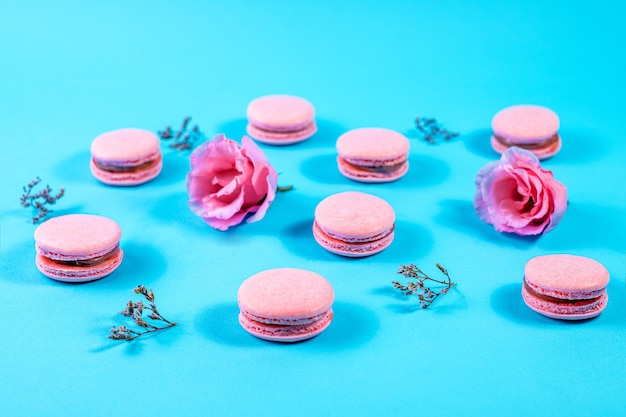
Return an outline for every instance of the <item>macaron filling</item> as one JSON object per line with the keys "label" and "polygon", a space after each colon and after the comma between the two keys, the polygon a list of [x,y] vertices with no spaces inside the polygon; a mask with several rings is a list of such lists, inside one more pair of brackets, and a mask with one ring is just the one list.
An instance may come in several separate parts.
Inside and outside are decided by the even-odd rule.
{"label": "macaron filling", "polygon": [[393,227],[387,232],[367,238],[351,238],[341,237],[337,235],[331,236],[324,232],[320,226],[314,222],[313,227],[313,234],[316,241],[324,248],[333,253],[344,256],[353,257],[361,257],[375,254],[382,251],[391,244],[394,238]]}
{"label": "macaron filling", "polygon": [[529,150],[535,149],[539,149],[553,145],[559,142],[560,136],[556,133],[550,137],[546,139],[537,141],[529,142],[518,142],[513,140],[507,139],[494,133],[493,132],[493,137],[495,141],[502,145],[506,147],[510,147],[515,146]]}
{"label": "macaron filling", "polygon": [[340,235],[322,227],[320,225],[317,221],[314,221],[314,225],[315,231],[320,232],[324,236],[336,241],[347,243],[354,245],[363,244],[380,241],[393,234],[395,227],[395,223],[388,229],[380,233],[374,235],[368,236],[355,236],[353,237]]}
{"label": "macaron filling", "polygon": [[97,168],[107,172],[116,173],[129,173],[138,172],[151,169],[159,163],[162,157],[160,153],[157,153],[150,157],[149,156],[147,161],[142,161],[134,163],[132,162],[122,162],[104,161],[92,158],[94,164]]}
{"label": "macaron filling", "polygon": [[563,294],[563,298],[550,296],[540,292],[536,290],[524,279],[523,285],[525,290],[531,295],[537,298],[548,302],[560,304],[564,305],[569,304],[573,306],[579,306],[590,305],[596,303],[605,294],[605,290],[600,291],[596,293],[595,292],[593,298],[586,295],[580,295],[579,298],[572,298],[572,294]]}
{"label": "macaron filling", "polygon": [[272,325],[283,326],[304,325],[316,322],[322,319],[330,313],[326,311],[319,314],[308,317],[304,317],[300,318],[296,317],[266,317],[254,314],[248,311],[242,310],[241,313],[248,319],[252,321]]}
{"label": "macaron filling", "polygon": [[267,129],[267,130],[259,128],[251,123],[249,123],[246,130],[251,137],[257,140],[268,144],[277,145],[286,145],[300,142],[314,135],[318,131],[315,122],[308,122],[303,128],[296,130],[292,130],[292,128]]}
{"label": "macaron filling", "polygon": [[579,320],[592,318],[600,314],[606,306],[608,301],[608,296],[606,292],[602,293],[598,298],[577,300],[555,298],[546,296],[533,291],[528,285],[523,285],[522,290],[522,296],[526,304],[535,311],[541,314],[551,318],[569,320]]}
{"label": "macaron filling", "polygon": [[249,332],[265,339],[270,340],[294,342],[310,338],[320,333],[330,325],[333,317],[333,311],[330,309],[322,314],[318,320],[309,323],[285,324],[269,324],[262,321],[258,321],[253,319],[242,310],[239,315],[239,320],[243,327]]}
{"label": "macaron filling", "polygon": [[113,249],[108,252],[101,255],[89,258],[71,260],[63,259],[56,259],[41,253],[40,254],[42,257],[56,264],[70,266],[80,266],[91,267],[100,265],[106,263],[110,259],[118,255],[121,249],[117,244]]}
{"label": "macaron filling", "polygon": [[605,288],[592,289],[582,290],[580,289],[576,291],[568,292],[547,289],[534,284],[525,278],[524,279],[524,285],[527,286],[530,292],[539,296],[559,300],[577,300],[594,299],[601,296],[606,291]]}
{"label": "macaron filling", "polygon": [[256,121],[250,120],[250,125],[257,129],[271,133],[287,133],[298,132],[309,128],[315,124],[314,121],[310,120],[297,124],[281,126],[282,125],[273,125],[260,123]]}
{"label": "macaron filling", "polygon": [[386,161],[373,161],[353,160],[343,157],[339,156],[338,158],[340,164],[344,164],[353,169],[363,171],[370,173],[391,173],[396,171],[402,168],[406,163],[406,158],[401,158],[398,162],[394,161],[390,162]]}

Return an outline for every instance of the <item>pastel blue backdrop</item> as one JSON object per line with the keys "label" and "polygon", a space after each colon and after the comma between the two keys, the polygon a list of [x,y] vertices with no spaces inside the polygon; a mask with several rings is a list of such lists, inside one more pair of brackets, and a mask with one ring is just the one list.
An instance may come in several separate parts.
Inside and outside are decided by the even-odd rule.
{"label": "pastel blue backdrop", "polygon": [[[25,1],[0,4],[0,117],[3,147],[0,153],[0,414],[4,416],[107,416],[139,413],[152,416],[381,416],[554,416],[626,416],[626,186],[624,2],[544,1],[209,1]],[[157,180],[136,188],[118,188],[100,185],[89,173],[89,145],[98,134],[124,126],[156,131],[190,114],[208,137],[221,132],[238,141],[245,132],[245,109],[251,99],[271,93],[295,94],[309,99],[316,107],[319,132],[306,143],[285,147],[261,146],[280,175],[281,185],[294,184],[294,191],[279,194],[264,220],[223,232],[211,229],[188,210],[185,183],[189,156],[163,148],[165,168]],[[499,156],[489,148],[490,120],[499,109],[520,102],[552,107],[561,117],[562,151],[543,165],[569,188],[569,208],[557,229],[535,240],[499,234],[476,217],[472,204],[476,171]],[[35,269],[32,212],[19,206],[20,188],[37,175],[54,189],[64,186],[67,194],[54,206],[52,215],[89,212],[114,218],[121,226],[124,263],[112,276],[84,285],[57,284]],[[256,340],[237,325],[236,292],[241,282],[253,273],[272,267],[302,267],[324,275],[336,290],[335,320],[325,333],[307,342],[287,345]],[[575,323],[547,319],[526,308],[519,296],[524,264],[535,255],[567,252],[595,258],[610,270],[609,305],[598,319]],[[327,253],[314,242],[311,231],[314,207],[323,197],[345,190],[366,191],[384,198],[397,210],[397,238],[388,250],[367,259],[347,259]],[[405,133],[411,140],[410,174],[396,183],[372,185],[353,183],[337,173],[334,142],[344,130],[366,126],[386,127]],[[119,313],[138,283],[154,289],[161,312],[181,326],[130,344],[107,340],[108,328],[126,322]],[[399,264],[413,262],[435,276],[437,261],[446,267],[459,286],[427,310],[420,310],[416,299],[397,295],[390,283]],[[412,122],[417,115],[434,117],[462,135],[453,142],[429,145],[419,138]]]}

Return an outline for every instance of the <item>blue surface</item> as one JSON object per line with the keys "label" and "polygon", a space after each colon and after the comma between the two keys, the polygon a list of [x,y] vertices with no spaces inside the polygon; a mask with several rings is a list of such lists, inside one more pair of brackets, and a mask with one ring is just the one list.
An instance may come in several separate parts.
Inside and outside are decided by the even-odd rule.
{"label": "blue surface", "polygon": [[[145,415],[322,416],[367,415],[489,416],[626,415],[626,186],[625,53],[624,2],[602,2],[374,1],[314,2],[179,1],[23,2],[0,4],[0,120],[2,128],[0,226],[0,407],[2,416],[107,416],[140,412]],[[296,185],[293,191],[279,194],[264,220],[222,233],[210,228],[188,210],[184,183],[189,156],[165,150],[165,167],[159,179],[138,188],[105,187],[92,177],[88,168],[90,140],[104,131],[133,126],[155,131],[191,115],[209,137],[221,131],[238,140],[244,132],[247,102],[270,92],[295,94],[309,99],[316,107],[320,132],[306,143],[282,148],[261,146],[285,184]],[[480,167],[498,157],[488,147],[490,118],[503,107],[520,103],[544,104],[559,113],[564,144],[561,153],[544,163],[569,190],[569,207],[559,227],[537,240],[499,235],[472,212],[473,178]],[[30,211],[19,206],[20,188],[36,176],[67,193],[54,208],[54,215],[80,212],[107,215],[122,225],[125,262],[112,276],[86,285],[69,285],[48,280],[36,270]],[[335,320],[326,332],[311,341],[287,346],[249,337],[237,324],[236,292],[243,279],[271,267],[302,267],[325,275],[336,290]],[[605,265],[611,273],[608,308],[598,318],[576,324],[547,319],[526,308],[519,295],[524,265],[530,257],[548,253],[572,253],[592,257]],[[314,242],[310,229],[314,207],[325,195],[346,190],[362,190],[383,197],[397,210],[397,238],[388,250],[367,259],[346,259],[327,253]],[[341,177],[336,168],[334,142],[344,130],[366,126],[388,127],[411,136],[410,172],[403,180],[387,185],[359,185]],[[108,341],[108,328],[125,322],[119,313],[138,283],[153,288],[162,313],[181,326],[132,344]],[[435,262],[443,263],[459,286],[426,311],[418,308],[417,299],[397,296],[390,284],[398,264],[411,262],[436,275]],[[413,125],[415,115],[432,116],[463,135],[456,140],[431,147],[417,137]]]}

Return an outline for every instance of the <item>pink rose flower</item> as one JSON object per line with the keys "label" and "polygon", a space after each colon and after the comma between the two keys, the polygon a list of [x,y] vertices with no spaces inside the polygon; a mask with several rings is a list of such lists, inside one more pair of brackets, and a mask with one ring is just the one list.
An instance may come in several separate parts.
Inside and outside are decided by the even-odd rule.
{"label": "pink rose flower", "polygon": [[245,221],[249,223],[261,220],[265,215],[276,194],[277,184],[277,173],[258,146],[247,136],[243,136],[240,147],[236,141],[226,138],[224,134],[218,134],[213,139],[198,146],[190,156],[191,170],[188,174],[186,184],[190,200],[188,204],[191,210],[212,227],[224,231]]}
{"label": "pink rose flower", "polygon": [[511,147],[502,154],[500,161],[491,162],[480,169],[475,180],[476,192],[474,199],[474,207],[481,220],[493,225],[498,232],[511,232],[520,235],[537,235],[550,231],[559,223],[565,212],[567,205],[567,190],[565,186],[554,178],[552,172],[542,168],[537,157],[529,151],[516,147]]}

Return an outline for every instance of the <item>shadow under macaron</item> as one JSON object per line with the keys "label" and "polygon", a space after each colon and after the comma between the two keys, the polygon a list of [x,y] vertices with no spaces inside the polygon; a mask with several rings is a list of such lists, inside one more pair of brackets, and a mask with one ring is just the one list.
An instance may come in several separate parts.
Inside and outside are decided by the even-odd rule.
{"label": "shadow under macaron", "polygon": [[374,190],[379,187],[399,189],[408,188],[417,188],[433,186],[444,182],[450,175],[450,167],[442,160],[426,155],[413,152],[409,156],[409,169],[405,175],[393,181],[385,182],[371,183],[356,181],[346,177],[340,173],[338,166],[336,152],[328,152],[320,154],[314,155],[304,160],[301,164],[301,171],[309,179],[318,183],[327,184],[344,184],[348,186],[357,186]]}
{"label": "shadow under macaron", "polygon": [[539,241],[538,246],[547,250],[560,252],[567,251],[574,252],[591,248],[604,248],[623,253],[626,249],[626,211],[622,207],[583,202],[571,201],[570,202],[560,223],[546,235],[546,238]]}
{"label": "shadow under macaron", "polygon": [[512,322],[534,326],[549,326],[560,327],[573,326],[591,321],[598,318],[594,318],[579,320],[563,320],[550,318],[542,315],[529,308],[524,302],[521,294],[522,280],[518,283],[513,283],[502,285],[493,292],[490,298],[490,305],[495,312],[502,317]]}
{"label": "shadow under macaron", "polygon": [[8,247],[5,245],[1,248],[0,257],[0,270],[3,271],[0,275],[0,280],[14,284],[31,285],[39,285],[50,281],[57,282],[45,276],[37,269],[35,261],[36,256],[34,239],[30,239],[15,243]]}
{"label": "shadow under macaron", "polygon": [[595,160],[606,154],[609,150],[610,141],[598,136],[597,132],[580,129],[567,128],[559,130],[559,134],[562,140],[562,146],[559,152],[554,156],[543,161],[541,165],[549,166],[552,162],[557,163],[563,162],[569,164],[574,164],[587,162]]}
{"label": "shadow under macaron", "polygon": [[496,160],[500,159],[500,154],[495,151],[491,146],[491,142],[492,130],[489,128],[483,128],[464,134],[460,137],[464,144],[469,151],[478,156],[491,160]]}
{"label": "shadow under macaron", "polygon": [[303,150],[325,148],[334,148],[338,137],[347,130],[346,128],[341,125],[329,120],[320,119],[316,119],[317,130],[311,137],[296,143],[282,145],[278,144],[278,145],[256,142],[264,149],[268,148],[290,150],[288,149],[299,150]]}
{"label": "shadow under macaron", "polygon": [[251,336],[240,326],[238,319],[239,309],[237,301],[214,304],[203,309],[195,316],[194,321],[195,329],[205,338],[209,340],[222,345],[243,347],[249,345]]}
{"label": "shadow under macaron", "polygon": [[396,221],[394,239],[388,247],[377,253],[371,255],[359,257],[348,257],[333,253],[322,247],[314,238],[312,229],[314,220],[312,216],[307,220],[302,220],[292,224],[283,230],[281,240],[289,251],[304,259],[343,262],[357,262],[362,260],[375,259],[381,262],[387,260],[392,261],[398,257],[407,258],[421,258],[427,255],[432,249],[434,245],[434,239],[429,230],[418,224],[406,221]]}
{"label": "shadow under macaron", "polygon": [[[329,146],[333,146],[340,135],[347,130],[344,126],[329,120],[316,118],[317,130],[315,134],[309,138],[297,143],[286,145],[273,145],[255,141],[262,149],[271,147],[276,149],[285,148],[303,149],[324,147]],[[244,135],[249,136],[246,128],[248,124],[248,120],[244,118],[239,118],[222,122],[216,126],[216,133],[224,133],[226,137],[235,140],[240,143],[241,139]],[[214,136],[209,134],[208,141]]]}
{"label": "shadow under macaron", "polygon": [[91,155],[89,150],[85,149],[68,155],[57,162],[53,167],[53,172],[55,176],[59,178],[64,187],[70,184],[91,182],[94,178],[91,172],[90,167]]}
{"label": "shadow under macaron", "polygon": [[449,165],[445,162],[437,158],[418,153],[412,152],[409,156],[409,169],[406,175],[394,182],[398,187],[415,188],[427,187],[437,185],[442,183],[448,179],[451,171]]}
{"label": "shadow under macaron", "polygon": [[330,252],[318,244],[313,235],[313,228],[315,211],[317,206],[324,198],[315,198],[301,193],[296,189],[288,192],[279,194],[264,219],[253,225],[254,233],[260,233],[280,237],[281,242],[287,250],[300,257],[310,260],[322,260],[342,262],[353,261],[375,257],[381,260],[388,258],[393,259],[399,256],[417,258],[421,258],[430,252],[434,244],[434,239],[430,231],[417,223],[409,221],[396,219],[394,240],[389,246],[379,253],[364,257],[347,257]]}
{"label": "shadow under macaron", "polygon": [[[608,152],[608,146],[609,142],[596,135],[596,133],[584,130],[567,128],[559,130],[559,134],[562,140],[562,146],[558,153],[551,157],[541,161],[542,165],[548,167],[553,163],[567,162],[568,164],[589,162],[599,158]],[[500,160],[500,154],[493,149],[491,145],[491,140],[492,132],[490,128],[483,128],[463,135],[460,137],[468,150],[478,156],[491,160]]]}
{"label": "shadow under macaron", "polygon": [[7,249],[3,249],[0,259],[0,267],[4,270],[8,270],[9,266],[3,266],[3,262],[11,262],[11,273],[2,274],[2,279],[20,284],[33,285],[38,285],[42,284],[64,286],[88,286],[92,287],[105,286],[109,288],[133,288],[138,284],[137,279],[148,285],[151,281],[151,277],[160,277],[165,269],[165,258],[153,247],[148,244],[140,244],[121,241],[120,246],[124,253],[123,258],[119,266],[108,275],[94,280],[61,281],[46,276],[38,270],[35,262],[36,254],[34,241],[26,241]]}
{"label": "shadow under macaron", "polygon": [[333,319],[328,328],[320,334],[310,339],[292,343],[272,342],[255,337],[245,331],[238,322],[239,308],[236,302],[228,302],[220,303],[207,307],[196,315],[194,323],[196,329],[204,338],[221,345],[246,348],[282,348],[293,347],[318,350],[325,353],[343,349],[347,350],[358,348],[374,337],[379,327],[379,319],[373,311],[362,305],[340,301],[336,301],[333,305]]}
{"label": "shadow under macaron", "polygon": [[316,118],[317,132],[311,137],[304,141],[293,145],[300,149],[317,148],[326,147],[326,148],[330,147],[334,149],[336,142],[339,136],[348,130],[345,126],[330,120]]}
{"label": "shadow under macaron", "polygon": [[163,254],[153,246],[147,242],[135,241],[127,241],[121,240],[120,247],[124,252],[124,256],[120,265],[113,273],[94,282],[93,287],[104,286],[108,289],[132,289],[141,284],[149,286],[163,276],[167,267],[167,261]]}
{"label": "shadow under macaron", "polygon": [[191,154],[191,151],[178,151],[167,149],[163,151],[163,167],[159,175],[145,184],[154,186],[169,185],[180,182],[185,183],[187,173],[190,169],[190,163],[189,158]]}
{"label": "shadow under macaron", "polygon": [[163,166],[161,172],[154,178],[142,184],[121,186],[106,184],[96,179],[91,172],[90,166],[91,156],[89,150],[83,150],[69,155],[58,162],[53,168],[53,172],[60,180],[63,185],[79,183],[94,183],[111,189],[122,188],[155,187],[174,184],[174,183],[185,180],[186,174],[189,170],[189,159],[190,151],[176,151],[162,146],[162,160]]}
{"label": "shadow under macaron", "polygon": [[321,334],[311,340],[311,348],[326,353],[338,350],[347,350],[359,348],[375,337],[380,327],[380,322],[378,317],[374,311],[360,304],[342,301],[336,301],[333,305],[333,320],[328,328]]}
{"label": "shadow under macaron", "polygon": [[336,152],[324,152],[312,156],[302,161],[300,165],[300,170],[305,177],[317,183],[326,184],[340,184],[348,182],[354,183],[345,177],[339,172],[337,162],[337,156]]}
{"label": "shadow under macaron", "polygon": [[390,246],[380,253],[381,257],[387,258],[391,263],[398,259],[421,259],[425,257],[432,251],[435,242],[433,234],[425,227],[415,222],[400,220],[396,220],[394,235],[394,239]]}

